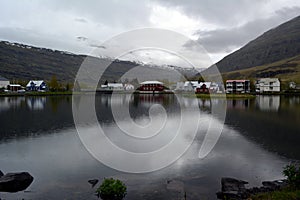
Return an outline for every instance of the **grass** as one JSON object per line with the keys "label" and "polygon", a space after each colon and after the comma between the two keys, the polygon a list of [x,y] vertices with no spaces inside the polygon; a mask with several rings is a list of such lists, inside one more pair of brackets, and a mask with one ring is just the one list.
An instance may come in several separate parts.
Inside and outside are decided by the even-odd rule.
{"label": "grass", "polygon": [[63,92],[33,92],[17,93],[0,93],[0,96],[46,96],[63,95],[72,95],[72,91],[65,91]]}
{"label": "grass", "polygon": [[269,192],[255,195],[250,198],[250,200],[299,200],[300,198],[300,190],[296,190],[288,189],[289,188],[279,191]]}
{"label": "grass", "polygon": [[254,98],[257,96],[250,94],[186,94],[183,96],[190,97],[195,97],[203,99],[219,98],[234,99],[249,99]]}

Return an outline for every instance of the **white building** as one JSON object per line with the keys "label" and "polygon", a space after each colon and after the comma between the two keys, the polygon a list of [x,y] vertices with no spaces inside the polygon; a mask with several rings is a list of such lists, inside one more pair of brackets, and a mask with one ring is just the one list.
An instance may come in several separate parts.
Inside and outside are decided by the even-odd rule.
{"label": "white building", "polygon": [[205,82],[191,81],[188,81],[184,82],[177,82],[176,89],[174,90],[179,91],[194,92],[198,89],[196,88],[201,88],[202,85],[205,84],[207,89],[208,88],[210,91],[217,92],[219,89],[219,85],[217,83],[213,82]]}
{"label": "white building", "polygon": [[103,90],[107,90],[111,91],[109,90],[118,91],[123,91],[124,89],[124,87],[122,83],[109,83],[106,85],[101,85],[101,89]]}
{"label": "white building", "polygon": [[1,76],[0,77],[0,88],[5,88],[6,90],[7,87],[10,83],[11,82],[7,79]]}
{"label": "white building", "polygon": [[134,89],[134,85],[127,83],[125,84],[124,85],[124,90],[129,91],[133,91]]}
{"label": "white building", "polygon": [[47,90],[47,84],[42,80],[30,80],[26,86],[26,89],[30,91],[43,91]]}
{"label": "white building", "polygon": [[257,93],[272,92],[280,92],[280,82],[278,78],[261,78],[256,81],[256,91]]}
{"label": "white building", "polygon": [[248,80],[227,80],[226,83],[226,93],[250,93],[250,81]]}

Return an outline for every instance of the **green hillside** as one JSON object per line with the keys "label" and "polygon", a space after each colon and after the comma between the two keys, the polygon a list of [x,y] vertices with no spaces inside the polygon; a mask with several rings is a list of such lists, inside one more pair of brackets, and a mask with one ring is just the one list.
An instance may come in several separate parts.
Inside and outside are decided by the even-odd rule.
{"label": "green hillside", "polygon": [[[270,30],[266,32],[257,38],[247,44],[243,47],[227,56],[217,63],[216,64],[218,68],[221,73],[251,68],[251,67],[264,65],[278,61],[296,56],[300,54],[300,16],[297,17]],[[284,68],[289,66],[279,65]],[[283,69],[283,74],[287,74],[286,73]]]}
{"label": "green hillside", "polygon": [[268,64],[254,67],[246,69],[233,71],[231,72],[222,73],[223,79],[253,79],[269,77],[275,77],[280,79],[284,86],[288,86],[286,85],[291,81],[293,81],[299,84],[300,84],[300,53],[299,55],[294,57]]}

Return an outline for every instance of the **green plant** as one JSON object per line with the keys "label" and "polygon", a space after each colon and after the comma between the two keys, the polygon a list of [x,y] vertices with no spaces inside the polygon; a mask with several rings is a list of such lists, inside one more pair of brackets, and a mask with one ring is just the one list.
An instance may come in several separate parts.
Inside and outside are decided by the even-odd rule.
{"label": "green plant", "polygon": [[298,188],[300,188],[300,169],[299,165],[298,167],[294,164],[290,164],[286,166],[285,165],[283,172],[284,175],[286,176],[288,181],[291,186]]}
{"label": "green plant", "polygon": [[125,197],[127,193],[127,189],[124,183],[118,179],[108,178],[109,179],[105,179],[96,191],[97,196],[104,200],[121,200]]}

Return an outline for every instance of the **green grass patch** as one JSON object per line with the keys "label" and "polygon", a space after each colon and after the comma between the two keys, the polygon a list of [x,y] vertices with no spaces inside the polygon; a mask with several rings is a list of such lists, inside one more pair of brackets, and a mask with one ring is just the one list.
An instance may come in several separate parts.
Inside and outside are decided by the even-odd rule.
{"label": "green grass patch", "polygon": [[228,99],[251,99],[256,97],[255,95],[249,94],[186,94],[183,96],[190,97],[194,97],[204,99],[218,98],[225,99],[225,98]]}
{"label": "green grass patch", "polygon": [[13,92],[9,93],[0,93],[0,96],[5,96],[3,97],[8,96],[49,96],[66,95],[72,95],[72,91],[66,91],[62,92],[33,92],[17,93]]}
{"label": "green grass patch", "polygon": [[279,191],[269,192],[255,195],[250,198],[252,200],[299,200],[300,198],[300,190],[285,189],[281,191]]}

